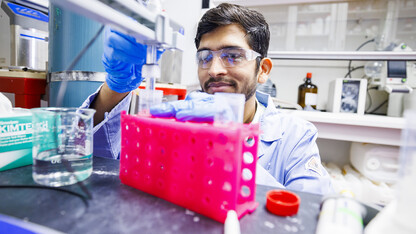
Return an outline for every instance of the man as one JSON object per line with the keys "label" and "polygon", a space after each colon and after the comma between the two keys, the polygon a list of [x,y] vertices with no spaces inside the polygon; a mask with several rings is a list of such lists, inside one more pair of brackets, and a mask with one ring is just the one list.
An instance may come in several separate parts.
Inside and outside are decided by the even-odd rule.
{"label": "man", "polygon": [[[260,123],[261,132],[258,152],[258,166],[256,178],[257,183],[277,186],[295,190],[323,194],[332,192],[329,176],[321,164],[318,148],[316,144],[317,130],[311,123],[281,113],[275,108],[270,96],[256,91],[256,84],[266,82],[272,67],[272,62],[267,56],[270,35],[267,22],[260,13],[240,6],[229,4],[222,4],[208,11],[199,22],[195,43],[197,48],[198,76],[203,93],[188,95],[187,100],[165,104],[150,111],[157,116],[169,116],[173,115],[182,120],[205,118],[208,111],[215,111],[212,94],[217,92],[240,93],[244,94],[246,98],[244,114],[244,123]],[[117,158],[120,150],[120,110],[127,110],[130,99],[129,92],[138,86],[141,81],[140,71],[143,64],[145,47],[136,43],[133,38],[118,33],[114,31],[107,31],[103,61],[109,76],[97,95],[93,94],[84,104],[97,110],[94,120],[98,124],[94,129],[98,129],[94,136],[94,155]]]}

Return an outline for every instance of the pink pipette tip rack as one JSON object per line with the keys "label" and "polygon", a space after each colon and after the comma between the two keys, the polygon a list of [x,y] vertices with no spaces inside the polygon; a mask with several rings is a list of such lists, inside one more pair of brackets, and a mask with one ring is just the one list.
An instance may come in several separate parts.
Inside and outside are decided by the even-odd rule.
{"label": "pink pipette tip rack", "polygon": [[120,174],[121,182],[125,184],[211,218],[224,224],[228,210],[235,210],[239,218],[254,211],[258,205],[255,199],[255,179],[259,125],[238,124],[234,123],[222,126],[206,123],[181,122],[174,119],[158,118],[139,115],[128,115],[122,111],[121,118],[121,141]]}

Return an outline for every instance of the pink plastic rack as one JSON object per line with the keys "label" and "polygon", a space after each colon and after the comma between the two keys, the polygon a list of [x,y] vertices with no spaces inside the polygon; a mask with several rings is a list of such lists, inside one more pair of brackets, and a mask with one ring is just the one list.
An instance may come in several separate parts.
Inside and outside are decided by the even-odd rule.
{"label": "pink plastic rack", "polygon": [[121,115],[121,141],[120,178],[123,183],[218,221],[224,223],[228,210],[235,210],[239,218],[246,214],[254,211],[258,205],[255,199],[255,177],[257,154],[257,147],[259,128],[258,124],[249,125],[243,124],[233,124],[225,126],[217,126],[207,123],[178,122],[174,119],[158,118],[136,115],[127,115],[124,111]]}

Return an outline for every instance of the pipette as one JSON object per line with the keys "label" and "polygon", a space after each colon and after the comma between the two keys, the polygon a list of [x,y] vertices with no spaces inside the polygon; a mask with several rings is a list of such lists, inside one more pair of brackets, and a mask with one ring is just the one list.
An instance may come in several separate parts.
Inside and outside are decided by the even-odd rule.
{"label": "pipette", "polygon": [[143,65],[142,72],[142,76],[146,81],[146,90],[140,90],[139,99],[139,107],[138,112],[144,114],[148,114],[149,110],[151,106],[156,105],[162,102],[163,92],[159,90],[155,90],[156,79],[160,78],[160,69],[157,63],[157,46],[153,45],[148,45],[147,48],[146,64]]}

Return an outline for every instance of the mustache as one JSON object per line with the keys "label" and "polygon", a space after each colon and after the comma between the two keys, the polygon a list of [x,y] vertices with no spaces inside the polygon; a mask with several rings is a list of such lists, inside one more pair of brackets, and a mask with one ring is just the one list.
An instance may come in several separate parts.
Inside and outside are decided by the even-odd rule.
{"label": "mustache", "polygon": [[205,91],[208,90],[210,84],[213,83],[218,82],[222,82],[227,83],[233,86],[236,86],[236,82],[233,80],[228,79],[221,77],[216,78],[212,77],[211,77],[204,83],[203,87]]}

